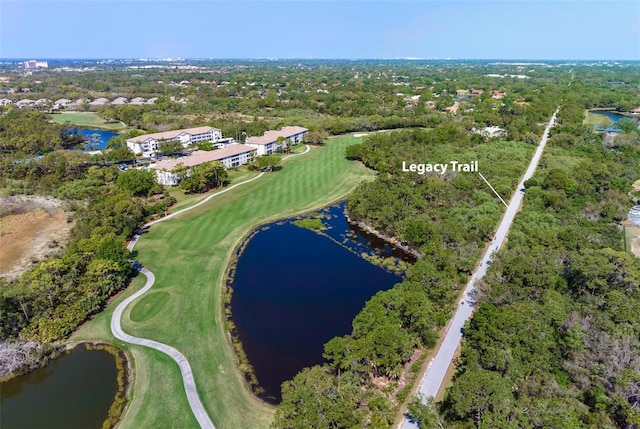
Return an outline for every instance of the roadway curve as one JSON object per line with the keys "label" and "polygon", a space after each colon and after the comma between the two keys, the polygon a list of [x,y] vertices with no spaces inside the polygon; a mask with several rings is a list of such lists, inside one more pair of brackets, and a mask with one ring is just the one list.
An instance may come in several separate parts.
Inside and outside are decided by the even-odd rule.
{"label": "roadway curve", "polygon": [[[473,313],[475,301],[475,282],[483,278],[492,259],[493,253],[499,250],[507,236],[512,223],[521,205],[524,195],[524,182],[532,177],[538,164],[549,136],[550,129],[555,123],[559,107],[554,113],[546,127],[541,140],[526,171],[514,192],[496,232],[494,239],[485,252],[476,270],[471,277],[466,286],[453,317],[449,322],[445,336],[435,356],[430,362],[418,390],[424,402],[431,397],[436,397],[444,381],[447,370],[452,363],[455,352],[462,340],[462,329],[465,323]],[[417,429],[419,425],[405,417],[399,428],[404,429]]]}
{"label": "roadway curve", "polygon": [[[157,350],[165,354],[174,360],[180,369],[187,398],[192,411],[201,428],[206,429],[216,429],[203,405],[198,394],[192,370],[186,357],[178,350],[168,345],[152,340],[133,336],[124,332],[121,325],[122,314],[128,305],[151,289],[155,281],[154,273],[145,268],[141,268],[140,272],[148,278],[144,287],[126,299],[116,307],[111,320],[111,333],[118,339],[131,344],[143,346]],[[266,173],[262,172],[255,177],[228,187],[205,198],[196,204],[146,224],[145,227],[164,221],[204,204],[213,198],[244,184],[257,180]],[[131,252],[141,235],[141,231],[133,237],[127,247]],[[306,151],[286,156],[283,160],[309,152],[310,148],[307,144]]]}

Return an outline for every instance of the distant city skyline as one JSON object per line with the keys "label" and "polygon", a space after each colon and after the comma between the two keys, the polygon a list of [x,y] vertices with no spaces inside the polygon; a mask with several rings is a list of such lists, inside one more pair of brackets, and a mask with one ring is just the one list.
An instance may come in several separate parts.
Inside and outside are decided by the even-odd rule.
{"label": "distant city skyline", "polygon": [[59,58],[204,58],[223,59],[271,58],[286,59],[384,59],[407,58],[434,59],[573,60],[640,60],[640,1],[393,1],[219,1],[215,0],[185,1],[34,1],[0,0],[0,58],[48,59]]}

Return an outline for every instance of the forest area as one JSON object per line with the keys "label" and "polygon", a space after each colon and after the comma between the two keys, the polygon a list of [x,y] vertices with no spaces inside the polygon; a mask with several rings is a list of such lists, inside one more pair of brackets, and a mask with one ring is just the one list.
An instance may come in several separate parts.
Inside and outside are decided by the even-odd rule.
{"label": "forest area", "polygon": [[[560,88],[548,94],[550,102],[564,98],[557,123],[537,174],[526,183],[525,207],[515,222],[506,247],[497,256],[482,284],[479,308],[464,332],[462,351],[452,383],[442,402],[423,405],[418,398],[409,399],[409,411],[421,428],[588,427],[632,428],[640,423],[639,259],[624,250],[621,222],[640,195],[632,192],[632,183],[640,177],[638,131],[621,132],[613,144],[603,145],[603,136],[583,123],[584,111],[594,103],[590,86],[579,80],[569,93]],[[478,159],[483,173],[495,181],[495,187],[505,199],[511,194],[533,147],[521,143],[500,141],[486,142],[476,136],[471,137],[457,124],[444,124],[429,131],[418,130],[370,136],[364,143],[347,148],[346,157],[360,161],[379,172],[375,181],[363,184],[349,197],[348,210],[351,217],[419,249],[425,257],[411,267],[404,282],[374,296],[354,320],[352,334],[333,339],[325,345],[326,364],[301,371],[293,381],[283,384],[283,404],[279,407],[273,427],[390,427],[407,391],[400,382],[408,364],[416,371],[412,357],[435,346],[440,327],[451,317],[454,300],[498,222],[502,207],[478,179],[460,175],[443,178],[435,174],[420,176],[399,173],[401,162],[461,160]]]}
{"label": "forest area", "polygon": [[[640,195],[631,186],[640,177],[638,131],[631,131],[629,136],[619,135],[619,143],[605,148],[601,135],[582,125],[582,115],[589,96],[574,88],[566,98],[540,169],[527,184],[524,212],[516,218],[506,249],[499,254],[481,288],[481,304],[465,331],[462,352],[453,384],[439,408],[440,418],[450,427],[575,427],[632,428],[640,425],[640,260],[624,249],[621,222]],[[436,417],[423,427],[437,427]]]}

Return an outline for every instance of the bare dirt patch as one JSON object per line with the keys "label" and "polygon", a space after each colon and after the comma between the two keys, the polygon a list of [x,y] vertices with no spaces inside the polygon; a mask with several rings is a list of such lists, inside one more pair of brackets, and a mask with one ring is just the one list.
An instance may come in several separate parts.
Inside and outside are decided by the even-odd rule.
{"label": "bare dirt patch", "polygon": [[626,236],[627,246],[636,257],[640,257],[640,227],[637,227],[633,222],[629,221],[624,221],[622,225],[625,225],[625,231]]}
{"label": "bare dirt patch", "polygon": [[59,251],[66,243],[68,236],[73,224],[67,221],[68,214],[64,211],[62,201],[41,197],[13,196],[11,197],[0,197],[0,257],[0,276],[10,278],[18,277],[22,272],[28,269],[35,260],[39,260]]}

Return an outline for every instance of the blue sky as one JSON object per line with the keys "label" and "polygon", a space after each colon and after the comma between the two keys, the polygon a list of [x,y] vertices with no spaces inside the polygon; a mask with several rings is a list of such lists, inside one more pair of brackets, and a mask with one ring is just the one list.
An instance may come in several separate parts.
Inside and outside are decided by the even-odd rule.
{"label": "blue sky", "polygon": [[400,58],[406,57],[472,59],[605,59],[640,60],[640,1],[455,1],[302,1],[220,1],[216,0],[184,1],[143,0],[139,1],[62,1],[0,0],[0,58],[146,58],[169,57],[198,58]]}

